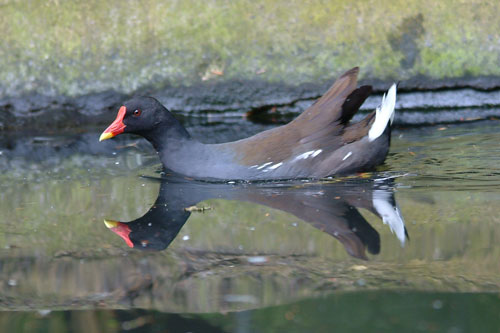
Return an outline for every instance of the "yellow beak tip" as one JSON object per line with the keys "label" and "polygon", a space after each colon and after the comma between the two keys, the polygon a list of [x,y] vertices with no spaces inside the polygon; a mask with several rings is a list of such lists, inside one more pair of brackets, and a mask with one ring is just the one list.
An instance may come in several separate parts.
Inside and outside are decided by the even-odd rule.
{"label": "yellow beak tip", "polygon": [[114,135],[112,133],[108,132],[104,132],[104,134],[103,132],[99,138],[99,142],[112,138]]}
{"label": "yellow beak tip", "polygon": [[105,224],[107,228],[111,229],[112,228],[117,227],[120,222],[118,221],[104,219],[104,224]]}

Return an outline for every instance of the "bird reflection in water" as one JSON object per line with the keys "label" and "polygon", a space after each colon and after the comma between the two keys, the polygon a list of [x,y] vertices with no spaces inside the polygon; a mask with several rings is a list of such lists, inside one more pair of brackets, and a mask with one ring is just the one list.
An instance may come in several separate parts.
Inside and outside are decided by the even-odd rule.
{"label": "bird reflection in water", "polygon": [[403,246],[408,236],[400,210],[394,199],[393,179],[357,179],[346,182],[301,182],[242,184],[211,183],[191,181],[180,178],[160,179],[161,184],[157,200],[145,215],[135,220],[125,223],[112,220],[105,220],[106,226],[125,240],[129,247],[146,250],[165,250],[175,238],[191,214],[191,210],[186,208],[191,207],[204,200],[213,199],[237,200],[255,203],[290,213],[340,241],[351,256],[358,258],[366,259],[366,250],[372,254],[378,254],[380,250],[380,235],[359,212],[357,208],[364,208],[381,218],[384,224],[387,224]]}

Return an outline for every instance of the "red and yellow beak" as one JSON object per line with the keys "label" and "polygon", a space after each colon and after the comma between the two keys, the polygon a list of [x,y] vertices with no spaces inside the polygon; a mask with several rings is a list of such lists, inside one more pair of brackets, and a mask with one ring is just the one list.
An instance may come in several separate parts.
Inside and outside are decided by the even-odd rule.
{"label": "red and yellow beak", "polygon": [[120,236],[126,243],[129,247],[133,248],[135,246],[134,245],[129,236],[131,232],[131,230],[129,226],[125,223],[117,221],[104,219],[104,222],[107,228],[111,230],[116,234]]}
{"label": "red and yellow beak", "polygon": [[118,114],[116,118],[113,122],[101,135],[99,139],[99,141],[101,141],[109,139],[123,132],[126,126],[123,122],[124,117],[126,113],[126,108],[125,106],[121,106],[118,112]]}

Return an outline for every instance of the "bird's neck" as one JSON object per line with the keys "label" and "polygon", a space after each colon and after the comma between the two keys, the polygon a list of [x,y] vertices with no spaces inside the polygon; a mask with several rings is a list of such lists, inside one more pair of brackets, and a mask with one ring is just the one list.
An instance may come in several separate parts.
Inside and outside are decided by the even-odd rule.
{"label": "bird's neck", "polygon": [[189,168],[199,164],[200,155],[205,153],[205,145],[192,138],[185,128],[176,120],[173,122],[169,122],[168,126],[158,126],[153,130],[148,132],[143,135],[153,146],[157,152],[162,163],[165,167],[178,173],[185,174]]}
{"label": "bird's neck", "polygon": [[150,142],[159,154],[165,152],[171,148],[176,148],[171,146],[173,146],[185,143],[196,142],[190,135],[186,129],[174,118],[172,117],[167,124],[160,124],[152,130],[145,132],[146,133],[141,133],[144,138]]}

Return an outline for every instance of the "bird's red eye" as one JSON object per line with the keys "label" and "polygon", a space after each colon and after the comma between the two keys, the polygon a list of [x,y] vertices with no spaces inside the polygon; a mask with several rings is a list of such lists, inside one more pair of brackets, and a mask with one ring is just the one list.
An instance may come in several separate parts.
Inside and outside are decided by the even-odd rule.
{"label": "bird's red eye", "polygon": [[134,110],[133,114],[136,118],[137,117],[141,115],[141,110],[136,109],[137,110]]}

